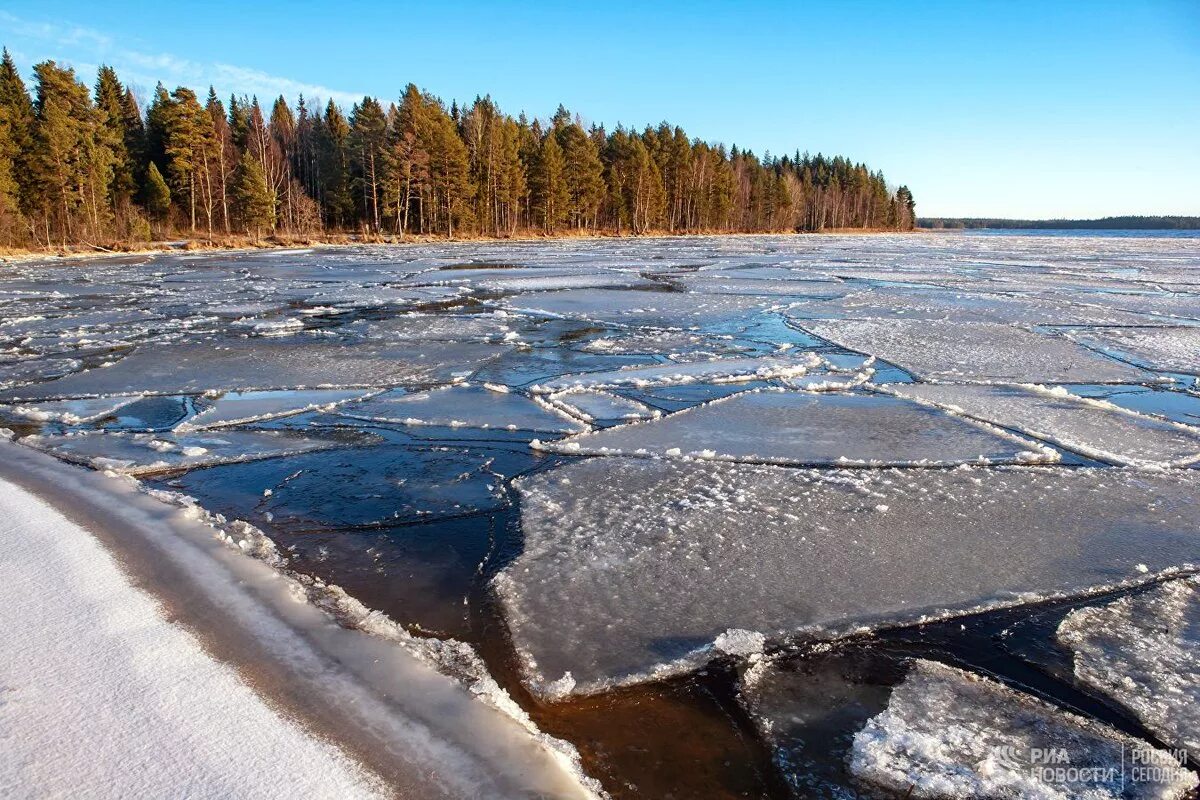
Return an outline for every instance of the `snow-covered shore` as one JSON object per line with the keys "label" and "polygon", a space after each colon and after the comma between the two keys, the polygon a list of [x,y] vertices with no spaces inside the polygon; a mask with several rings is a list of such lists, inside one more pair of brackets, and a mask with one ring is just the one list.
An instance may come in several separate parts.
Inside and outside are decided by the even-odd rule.
{"label": "snow-covered shore", "polygon": [[587,796],[564,759],[507,716],[473,698],[460,685],[389,642],[339,627],[319,609],[297,598],[288,578],[217,541],[211,528],[113,478],[68,466],[4,441],[0,443],[0,584],[6,588],[0,623],[0,796],[372,797]]}

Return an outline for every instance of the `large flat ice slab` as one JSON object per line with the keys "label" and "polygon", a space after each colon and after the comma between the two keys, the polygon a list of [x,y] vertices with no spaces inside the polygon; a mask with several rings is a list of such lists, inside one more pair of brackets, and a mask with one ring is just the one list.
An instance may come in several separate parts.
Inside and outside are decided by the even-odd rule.
{"label": "large flat ice slab", "polygon": [[387,346],[350,345],[295,338],[283,339],[234,339],[144,346],[109,367],[91,369],[34,386],[4,391],[0,398],[31,399],[139,393],[175,394],[288,388],[363,387],[442,382],[466,375],[506,349],[498,346],[470,343],[424,343],[419,349],[398,344]]}
{"label": "large flat ice slab", "polygon": [[[1155,369],[1200,375],[1200,327],[1164,327],[1155,328],[1100,329],[1072,335],[1079,341],[1098,348],[1114,352]],[[1200,316],[1200,298],[1194,301],[1194,313]]]}
{"label": "large flat ice slab", "polygon": [[61,435],[37,435],[25,437],[21,443],[43,450],[70,461],[87,464],[96,468],[137,475],[173,469],[200,467],[283,456],[336,447],[340,444],[338,440],[310,438],[290,432],[274,431],[223,430],[219,431],[172,434],[140,433],[107,433],[97,432]]}
{"label": "large flat ice slab", "polygon": [[847,348],[893,363],[925,379],[947,382],[1115,383],[1152,381],[1155,376],[1135,367],[1093,352],[1062,337],[1038,333],[1009,325],[990,323],[965,323],[931,320],[874,320],[810,321],[801,323],[807,330]]}
{"label": "large flat ice slab", "polygon": [[540,404],[520,394],[509,392],[503,388],[472,384],[442,387],[415,393],[391,392],[340,408],[338,412],[349,417],[414,425],[432,425],[565,433],[586,430],[586,425],[547,404]]}
{"label": "large flat ice slab", "polygon": [[228,392],[210,399],[211,405],[177,426],[177,430],[184,430],[227,426],[282,417],[312,410],[327,410],[364,395],[363,390],[314,389],[310,390],[287,390],[236,392]]}
{"label": "large flat ice slab", "polygon": [[697,461],[603,458],[584,460],[518,480],[525,548],[496,580],[527,681],[538,692],[550,696],[573,690],[588,692],[694,666],[708,658],[713,640],[727,629],[745,629],[773,636],[800,633],[831,635],[854,629],[1014,604],[1042,597],[1085,593],[1103,587],[1136,582],[1200,559],[1200,535],[1194,513],[1200,498],[1200,473],[1151,473],[1095,468],[1028,467],[937,470],[808,470]]}
{"label": "large flat ice slab", "polygon": [[1021,431],[1090,457],[1122,465],[1157,467],[1185,466],[1200,460],[1200,429],[1129,411],[1107,402],[1074,396],[1064,390],[1030,386],[896,384],[884,388],[898,396],[930,403],[992,423]]}
{"label": "large flat ice slab", "polygon": [[1057,461],[1056,453],[1031,441],[924,406],[892,397],[761,389],[724,398],[650,422],[631,424],[573,436],[559,441],[538,443],[541,448],[566,454],[683,457],[798,465],[838,464],[903,465],[955,465],[965,463],[1024,463]]}
{"label": "large flat ice slab", "polygon": [[[916,660],[904,681],[894,689],[886,711],[875,717],[856,735],[849,768],[858,778],[904,797],[956,800],[967,798],[1038,798],[1042,800],[1166,798],[1181,798],[1197,785],[1197,778],[1170,754],[1113,729],[1062,710],[989,679],[932,661]],[[1140,780],[1129,770],[1135,757],[1163,764],[1162,774]]]}
{"label": "large flat ice slab", "polygon": [[1192,578],[1167,582],[1144,593],[1130,595],[1105,605],[1077,609],[1067,616],[1058,629],[1057,640],[1074,652],[1076,678],[1121,703],[1165,743],[1192,753],[1200,752],[1200,582]]}

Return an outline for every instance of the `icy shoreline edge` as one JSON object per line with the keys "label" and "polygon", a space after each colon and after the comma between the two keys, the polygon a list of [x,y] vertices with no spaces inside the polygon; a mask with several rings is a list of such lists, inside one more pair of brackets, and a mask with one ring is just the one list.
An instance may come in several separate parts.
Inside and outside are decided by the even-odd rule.
{"label": "icy shoreline edge", "polygon": [[356,607],[366,623],[391,623],[340,592],[341,609],[312,601],[311,590],[262,559],[247,557],[200,508],[170,504],[141,490],[137,483],[68,465],[13,443],[0,441],[0,481],[24,490],[51,513],[57,512],[83,529],[118,561],[134,585],[152,595],[172,622],[196,637],[209,655],[233,668],[260,698],[322,739],[333,742],[400,792],[432,797],[519,796],[594,797],[600,787],[581,773],[573,747],[540,733],[503,706],[508,697],[477,697],[486,687],[447,675],[399,641],[373,634],[370,624],[349,628],[334,619],[336,612]]}

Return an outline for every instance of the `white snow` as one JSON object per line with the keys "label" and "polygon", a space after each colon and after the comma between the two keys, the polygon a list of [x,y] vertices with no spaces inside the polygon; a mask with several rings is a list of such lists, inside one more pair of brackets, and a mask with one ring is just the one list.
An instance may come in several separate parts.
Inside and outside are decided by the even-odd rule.
{"label": "white snow", "polygon": [[[1198,785],[1197,778],[1170,754],[1112,729],[1062,710],[989,679],[932,661],[916,660],[904,681],[894,689],[886,711],[871,719],[855,737],[849,770],[860,779],[905,797],[958,799],[1019,798],[1054,800],[1121,798],[1179,798]],[[1139,781],[1129,765],[1136,757],[1162,764],[1165,775]]]}
{"label": "white snow", "polygon": [[99,419],[110,415],[119,409],[141,398],[141,395],[124,396],[38,402],[39,403],[0,407],[4,411],[13,415],[39,421],[54,421],[72,425]]}
{"label": "white snow", "polygon": [[1200,753],[1200,583],[1194,578],[1167,582],[1144,593],[1133,594],[1107,604],[1077,609],[1069,614],[1058,628],[1057,641],[1074,652],[1076,678],[1126,706],[1146,727],[1171,746]]}
{"label": "white snow", "polygon": [[1036,443],[910,402],[882,396],[802,392],[783,390],[761,390],[741,393],[669,415],[655,421],[625,425],[540,444],[542,449],[573,454],[644,456],[676,456],[778,464],[951,465],[966,463],[1021,463],[1057,461],[1057,454]]}
{"label": "white snow", "polygon": [[9,796],[116,798],[185,796],[203,798],[238,796],[387,797],[387,785],[336,747],[313,734],[259,696],[233,668],[217,660],[150,595],[132,583],[119,564],[93,536],[23,489],[4,481],[0,497],[0,513],[5,518],[0,576],[6,599],[0,606],[0,731],[0,793]]}

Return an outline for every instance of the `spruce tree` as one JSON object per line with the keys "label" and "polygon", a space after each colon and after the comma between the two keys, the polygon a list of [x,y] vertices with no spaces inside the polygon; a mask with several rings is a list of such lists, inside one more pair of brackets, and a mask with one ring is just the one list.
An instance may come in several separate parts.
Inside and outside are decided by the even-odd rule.
{"label": "spruce tree", "polygon": [[233,182],[232,192],[235,211],[244,229],[260,238],[264,229],[272,229],[276,223],[275,195],[269,187],[261,165],[251,152],[248,150],[242,153]]}

